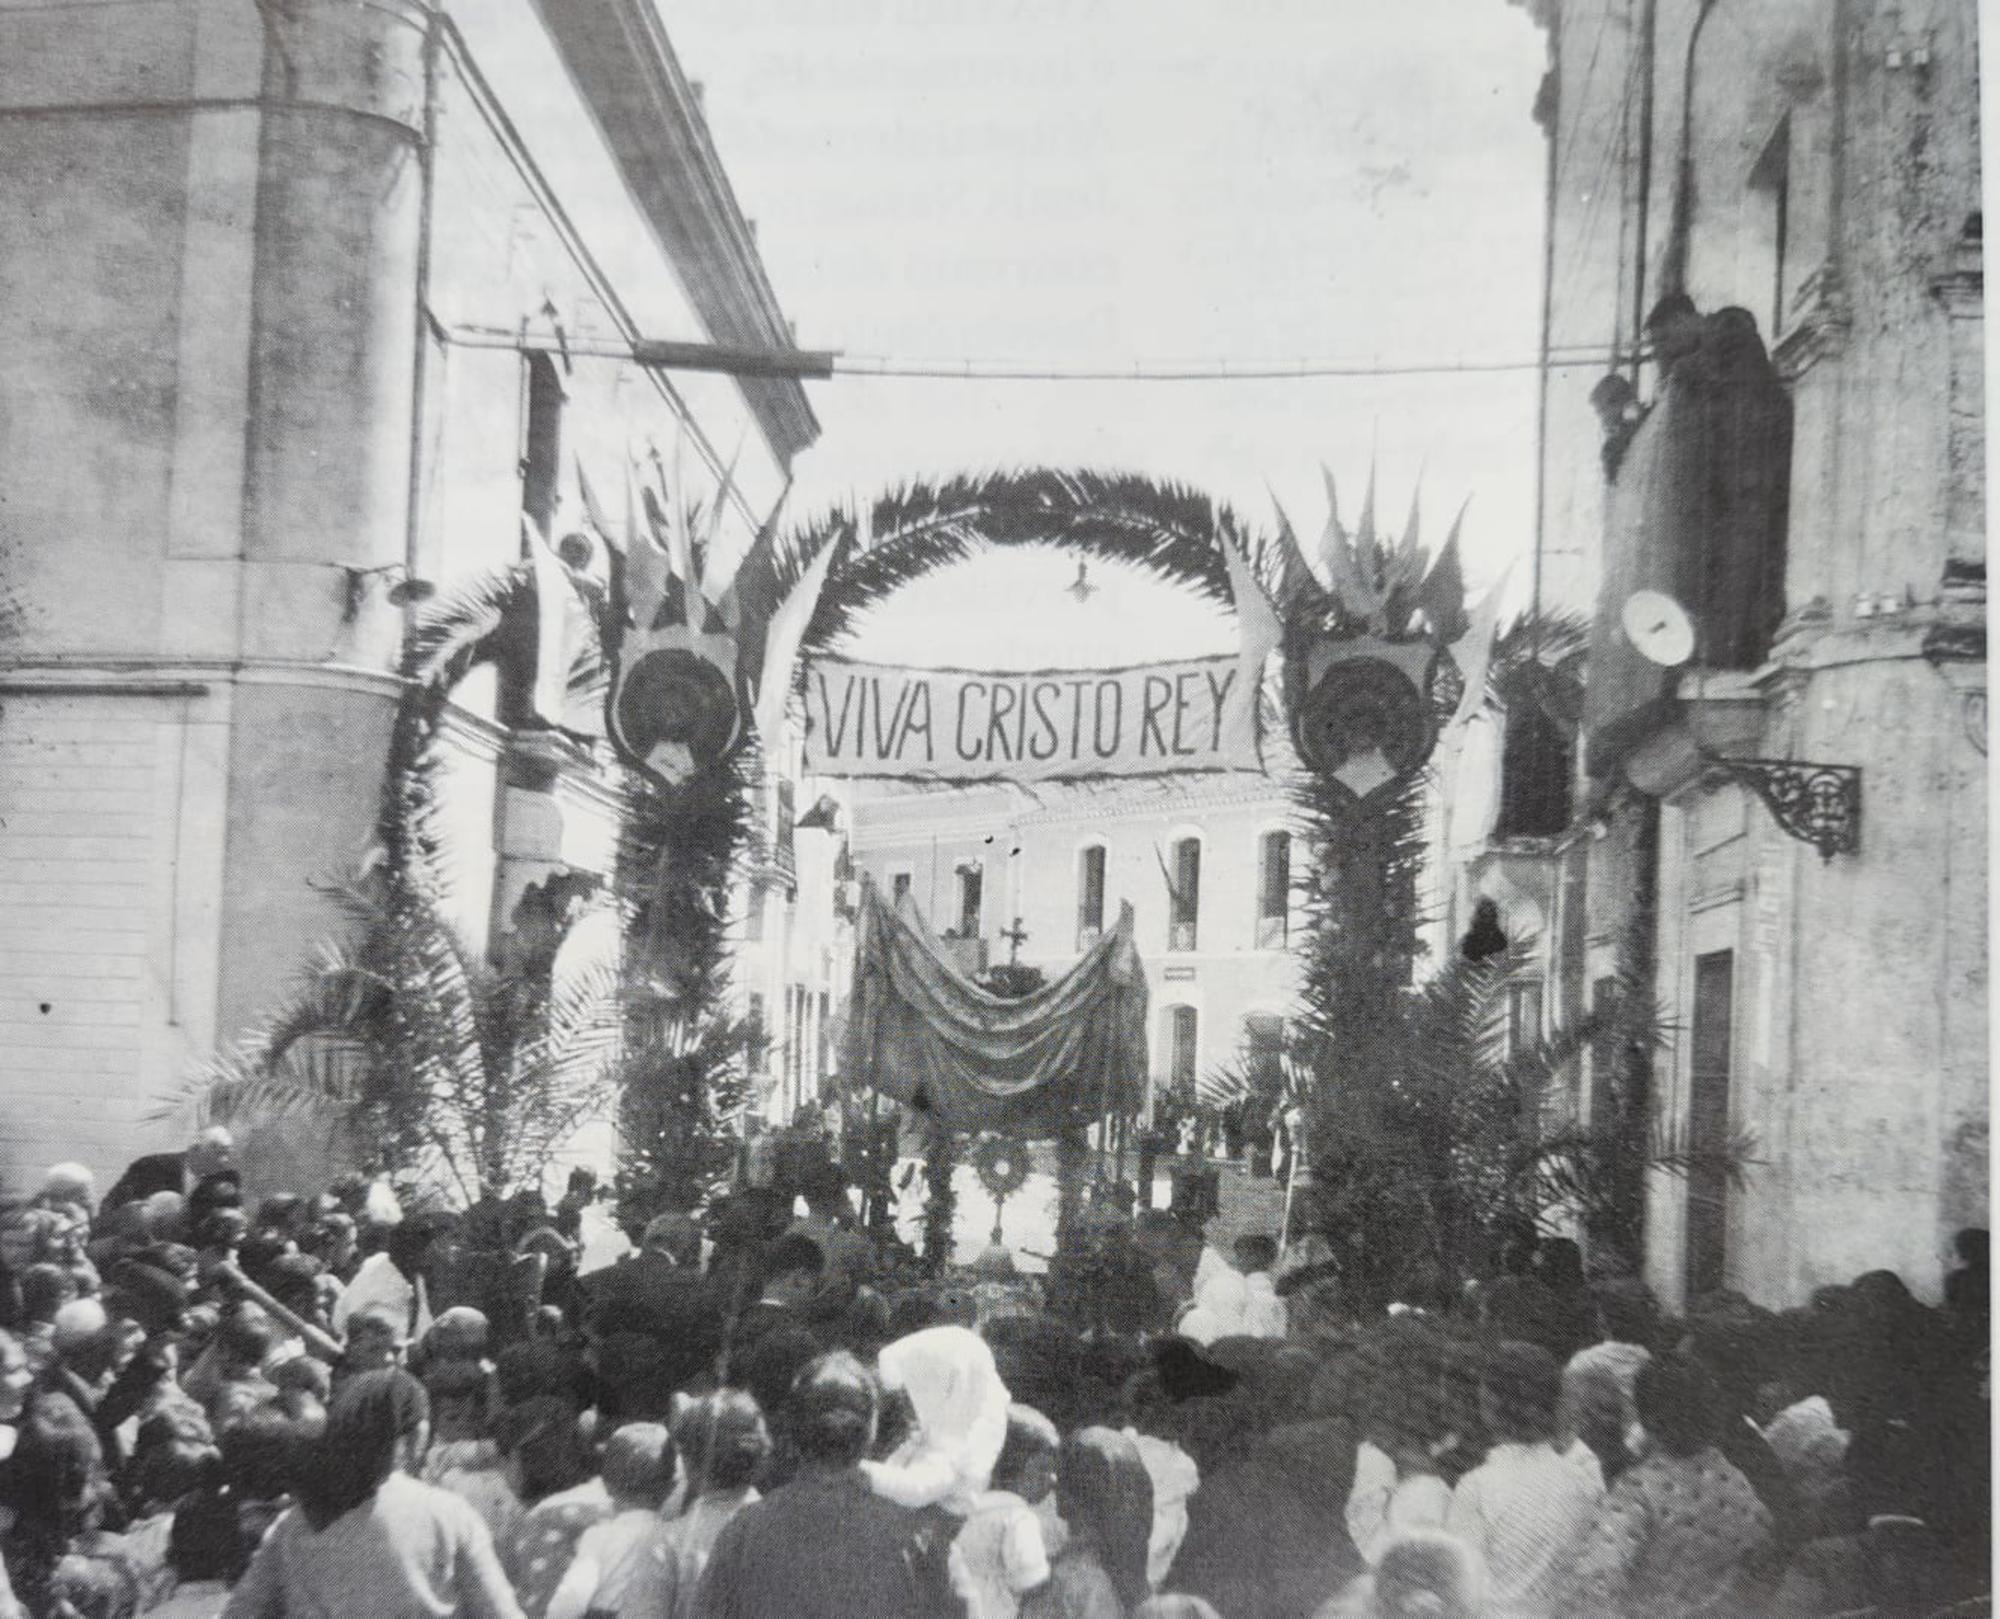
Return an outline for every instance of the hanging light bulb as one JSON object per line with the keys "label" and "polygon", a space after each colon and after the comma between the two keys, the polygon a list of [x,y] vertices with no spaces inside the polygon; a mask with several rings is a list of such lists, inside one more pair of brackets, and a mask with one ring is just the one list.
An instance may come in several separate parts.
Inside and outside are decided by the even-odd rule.
{"label": "hanging light bulb", "polygon": [[1067,587],[1068,591],[1080,603],[1087,603],[1091,596],[1097,593],[1098,587],[1089,581],[1087,561],[1079,560],[1076,579]]}

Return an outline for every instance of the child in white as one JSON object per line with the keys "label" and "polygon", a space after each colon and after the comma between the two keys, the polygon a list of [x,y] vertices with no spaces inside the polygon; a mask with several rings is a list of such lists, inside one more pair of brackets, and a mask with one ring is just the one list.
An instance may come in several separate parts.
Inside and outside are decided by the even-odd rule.
{"label": "child in white", "polygon": [[1022,1597],[1050,1578],[1050,1555],[1037,1507],[1052,1497],[1060,1439],[1052,1423],[1031,1408],[1014,1404],[1009,1408],[1005,1441],[992,1475],[993,1488],[975,1497],[971,1513],[952,1544],[950,1563],[954,1590],[963,1601],[968,1619],[1016,1619]]}
{"label": "child in white", "polygon": [[657,1423],[634,1423],[617,1428],[606,1443],[601,1466],[602,1478],[612,1500],[612,1516],[586,1530],[578,1541],[573,1561],[549,1602],[546,1619],[585,1619],[585,1615],[627,1619],[658,1619],[673,1612],[677,1591],[678,1563],[668,1540],[661,1509],[675,1485],[675,1456],[667,1428]]}
{"label": "child in white", "polygon": [[884,1389],[907,1393],[913,1416],[912,1432],[886,1461],[860,1463],[874,1494],[913,1510],[938,1505],[958,1516],[967,1516],[977,1495],[986,1489],[1007,1433],[1009,1399],[987,1344],[969,1328],[951,1325],[927,1328],[891,1343],[878,1355],[877,1368]]}

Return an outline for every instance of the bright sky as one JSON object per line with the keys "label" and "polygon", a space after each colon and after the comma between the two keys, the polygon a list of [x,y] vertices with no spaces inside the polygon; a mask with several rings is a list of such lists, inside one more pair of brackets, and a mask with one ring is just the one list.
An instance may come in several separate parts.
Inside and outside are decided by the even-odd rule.
{"label": "bright sky", "polygon": [[[1536,351],[1543,155],[1529,111],[1544,60],[1541,35],[1503,0],[779,0],[657,0],[686,72],[701,83],[716,142],[801,344],[863,355],[1021,361],[1530,359]],[[1324,516],[1319,464],[1332,466],[1351,522],[1373,457],[1384,517],[1399,526],[1420,468],[1432,538],[1470,496],[1465,542],[1475,583],[1527,551],[1532,513],[1533,373],[1259,383],[1072,384],[838,379],[811,389],[825,437],[799,461],[794,514],[915,477],[1036,463],[1130,468],[1200,486],[1268,521],[1274,489],[1300,527],[1316,532]],[[1087,608],[1064,593],[1075,563],[1034,553],[995,557],[924,580],[877,614],[865,651],[915,662],[1050,664],[1122,661],[1214,641],[1216,616],[1170,589],[1106,569]]]}

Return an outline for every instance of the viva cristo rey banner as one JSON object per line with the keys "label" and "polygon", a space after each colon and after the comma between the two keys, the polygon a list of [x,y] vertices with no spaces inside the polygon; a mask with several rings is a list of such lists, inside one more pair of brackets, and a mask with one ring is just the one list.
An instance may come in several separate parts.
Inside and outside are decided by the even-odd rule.
{"label": "viva cristo rey banner", "polygon": [[828,658],[815,659],[806,673],[806,770],[832,777],[894,777],[948,781],[1036,781],[1262,768],[1258,745],[1256,703],[1261,661],[1226,655],[1116,669],[981,673],[875,665]]}

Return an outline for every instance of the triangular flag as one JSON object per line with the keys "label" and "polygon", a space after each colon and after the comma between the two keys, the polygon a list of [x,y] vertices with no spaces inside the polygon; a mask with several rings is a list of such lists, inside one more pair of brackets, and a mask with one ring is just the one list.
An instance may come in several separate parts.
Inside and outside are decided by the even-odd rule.
{"label": "triangular flag", "polygon": [[704,533],[694,547],[700,560],[702,594],[712,602],[719,601],[721,593],[711,587],[711,578],[719,575],[714,550],[714,544],[733,492],[734,475],[743,447],[744,439],[740,436],[735,450],[726,466],[708,509]]}
{"label": "triangular flag", "polygon": [[1466,622],[1465,590],[1459,537],[1466,507],[1462,507],[1416,594],[1413,606],[1424,613],[1436,639],[1449,643],[1463,635]]}
{"label": "triangular flag", "polygon": [[776,743],[791,694],[793,673],[801,643],[812,618],[839,545],[836,539],[828,539],[808,566],[799,582],[777,607],[768,624],[754,715],[759,737],[768,752]]}
{"label": "triangular flag", "polygon": [[1280,556],[1280,596],[1288,605],[1303,593],[1322,594],[1325,588],[1314,572],[1299,543],[1296,530],[1275,493],[1267,487],[1278,520]]}
{"label": "triangular flag", "polygon": [[1239,624],[1239,654],[1235,675],[1221,720],[1225,734],[1231,738],[1230,765],[1235,769],[1262,770],[1260,704],[1265,662],[1282,638],[1282,622],[1249,562],[1233,543],[1224,539],[1221,547]]}
{"label": "triangular flag", "polygon": [[579,494],[587,519],[598,534],[609,540],[612,534],[611,525],[592,485],[579,455],[574,460]]}
{"label": "triangular flag", "polygon": [[1503,591],[1511,568],[1511,563],[1471,615],[1470,625],[1465,634],[1450,646],[1449,652],[1464,681],[1460,702],[1445,729],[1451,730],[1462,726],[1484,709],[1487,676]]}
{"label": "triangular flag", "polygon": [[660,525],[655,522],[651,506],[651,492],[642,487],[636,466],[627,458],[626,518],[623,551],[623,592],[625,607],[635,629],[645,633],[655,625],[661,606],[675,584],[672,558],[660,543]]}
{"label": "triangular flag", "polygon": [[1420,532],[1421,522],[1421,471],[1418,482],[1413,489],[1411,506],[1402,541],[1398,549],[1395,564],[1395,573],[1399,582],[1413,582],[1421,576],[1422,567]]}
{"label": "triangular flag", "polygon": [[1220,546],[1239,624],[1240,645],[1246,658],[1257,648],[1259,662],[1276,645],[1281,633],[1280,620],[1248,560],[1231,541],[1223,540]]}
{"label": "triangular flag", "polygon": [[1322,467],[1329,507],[1327,526],[1323,536],[1322,548],[1328,571],[1330,589],[1344,610],[1354,616],[1373,621],[1384,603],[1356,552],[1339,519],[1335,481],[1330,469]]}

